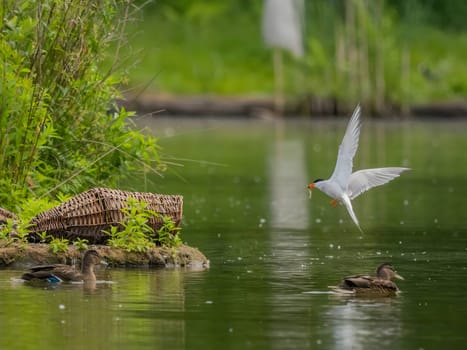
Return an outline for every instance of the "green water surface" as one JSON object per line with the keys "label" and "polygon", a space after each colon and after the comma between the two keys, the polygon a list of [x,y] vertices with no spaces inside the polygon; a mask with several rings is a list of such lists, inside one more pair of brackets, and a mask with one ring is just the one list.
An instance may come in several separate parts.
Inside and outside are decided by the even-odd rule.
{"label": "green water surface", "polygon": [[[98,279],[114,283],[99,283],[93,291],[78,285],[64,285],[48,288],[35,288],[15,281],[22,271],[8,268],[0,271],[0,349],[331,349],[464,349],[467,338],[467,205],[467,121],[364,121],[355,169],[386,166],[407,166],[413,169],[391,183],[363,194],[353,202],[364,233],[360,233],[350,219],[344,207],[331,208],[328,197],[317,191],[308,200],[307,183],[317,178],[326,178],[331,174],[347,120],[311,121],[296,120],[284,123],[258,120],[172,119],[142,118],[137,125],[148,125],[160,138],[164,158],[174,164],[162,179],[151,174],[121,186],[135,190],[184,194],[183,239],[204,252],[210,260],[210,269],[171,268],[167,269],[111,269],[98,271]],[[327,286],[335,284],[346,274],[371,273],[378,263],[391,261],[405,280],[397,282],[403,293],[394,298],[344,298],[329,294]]]}

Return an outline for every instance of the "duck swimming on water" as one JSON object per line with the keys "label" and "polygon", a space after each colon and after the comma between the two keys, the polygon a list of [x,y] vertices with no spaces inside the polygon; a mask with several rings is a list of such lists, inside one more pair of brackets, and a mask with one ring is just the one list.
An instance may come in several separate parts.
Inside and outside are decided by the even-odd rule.
{"label": "duck swimming on water", "polygon": [[403,280],[404,278],[395,271],[393,265],[389,263],[382,263],[377,267],[375,276],[363,275],[356,275],[345,277],[339,286],[329,286],[336,294],[347,295],[388,296],[395,295],[400,292],[399,288],[397,286],[391,279],[395,278]]}
{"label": "duck swimming on water", "polygon": [[96,277],[94,273],[94,266],[100,264],[106,264],[104,260],[103,261],[96,250],[91,249],[86,251],[82,259],[82,264],[81,271],[76,270],[74,267],[68,265],[62,264],[41,265],[30,268],[29,272],[24,273],[21,278],[26,281],[42,280],[54,283],[67,281],[70,282],[96,282]]}

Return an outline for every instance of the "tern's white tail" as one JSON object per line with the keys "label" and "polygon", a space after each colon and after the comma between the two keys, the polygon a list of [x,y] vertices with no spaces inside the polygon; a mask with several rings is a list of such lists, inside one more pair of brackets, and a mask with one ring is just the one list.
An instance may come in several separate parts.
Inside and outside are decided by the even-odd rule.
{"label": "tern's white tail", "polygon": [[345,194],[342,198],[342,201],[345,206],[346,207],[349,214],[361,233],[363,233],[363,232],[360,226],[357,218],[353,210],[350,198],[346,195]]}

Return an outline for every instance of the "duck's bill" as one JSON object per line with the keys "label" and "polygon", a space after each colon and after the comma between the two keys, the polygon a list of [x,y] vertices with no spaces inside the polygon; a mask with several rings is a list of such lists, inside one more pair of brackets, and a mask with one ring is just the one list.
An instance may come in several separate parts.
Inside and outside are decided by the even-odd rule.
{"label": "duck's bill", "polygon": [[394,277],[401,280],[404,280],[404,278],[400,275],[396,273],[395,273]]}

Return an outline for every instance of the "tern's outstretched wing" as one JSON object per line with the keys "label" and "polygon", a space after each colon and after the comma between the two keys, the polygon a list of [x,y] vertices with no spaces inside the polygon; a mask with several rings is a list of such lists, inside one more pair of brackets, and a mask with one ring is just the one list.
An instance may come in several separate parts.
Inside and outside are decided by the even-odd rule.
{"label": "tern's outstretched wing", "polygon": [[387,167],[385,168],[378,168],[361,170],[357,171],[351,175],[347,190],[347,194],[351,200],[352,200],[364,192],[374,187],[379,186],[385,184],[390,181],[399,176],[402,172],[410,170],[410,168],[396,167]]}
{"label": "tern's outstretched wing", "polygon": [[361,123],[360,120],[360,105],[357,105],[347,127],[343,140],[339,147],[338,155],[334,171],[330,179],[330,180],[338,183],[344,191],[347,187],[348,182],[352,173],[353,159],[357,150],[358,146]]}

